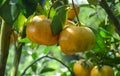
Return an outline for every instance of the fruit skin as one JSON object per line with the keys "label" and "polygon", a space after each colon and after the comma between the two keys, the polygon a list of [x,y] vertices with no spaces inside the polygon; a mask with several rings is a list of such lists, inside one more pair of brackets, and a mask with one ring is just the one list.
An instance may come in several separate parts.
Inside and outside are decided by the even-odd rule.
{"label": "fruit skin", "polygon": [[89,76],[114,76],[114,72],[112,68],[113,67],[107,66],[109,65],[106,65],[102,66],[102,67],[98,69],[97,65],[96,67],[95,65],[91,71],[91,75]]}
{"label": "fruit skin", "polygon": [[91,29],[90,28],[81,26],[82,27],[76,26],[66,26],[68,27],[64,28],[60,34],[59,40],[59,44],[61,49],[63,53],[70,55],[71,55],[77,52],[82,52],[92,49],[94,45],[95,41],[95,36]]}
{"label": "fruit skin", "polygon": [[[68,19],[72,20],[76,17],[75,12],[73,8],[72,4],[70,4],[70,8],[68,10]],[[78,15],[80,11],[80,7],[79,9],[78,5],[74,4],[75,6],[75,7],[77,14]]]}
{"label": "fruit skin", "polygon": [[56,44],[58,41],[58,35],[54,36],[51,29],[51,20],[46,18],[44,15],[39,15],[41,16],[37,16],[33,17],[32,21],[30,23],[27,27],[26,30],[26,34],[29,39],[34,42],[38,44],[47,45],[48,46]]}
{"label": "fruit skin", "polygon": [[90,66],[84,63],[86,62],[82,61],[79,61],[75,63],[73,67],[73,70],[75,74],[75,76],[90,76],[91,67],[88,67]]}

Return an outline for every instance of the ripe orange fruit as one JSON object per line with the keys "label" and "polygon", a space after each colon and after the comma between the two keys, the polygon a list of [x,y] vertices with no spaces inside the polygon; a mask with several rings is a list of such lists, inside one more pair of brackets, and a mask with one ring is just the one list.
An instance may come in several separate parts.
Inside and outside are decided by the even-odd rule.
{"label": "ripe orange fruit", "polygon": [[59,44],[61,48],[61,49],[64,53],[69,55],[73,54],[77,52],[82,52],[92,49],[94,45],[95,41],[95,35],[94,34],[90,28],[81,26],[82,27],[76,26],[66,26],[68,27],[64,28],[60,34],[59,40]]}
{"label": "ripe orange fruit", "polygon": [[91,67],[84,61],[79,61],[75,63],[73,67],[73,70],[76,76],[90,76]]}
{"label": "ripe orange fruit", "polygon": [[99,68],[96,66],[95,65],[91,71],[91,75],[89,76],[114,76],[114,72],[112,68],[113,67],[107,66],[109,65],[105,65],[103,66],[100,68]]}
{"label": "ripe orange fruit", "polygon": [[46,45],[53,45],[57,43],[58,39],[58,35],[54,36],[51,29],[51,20],[46,18],[46,16],[42,15],[38,16],[33,17],[32,21],[30,23],[27,27],[26,30],[26,34],[29,39],[34,42],[39,44]]}
{"label": "ripe orange fruit", "polygon": [[10,44],[15,43],[13,42],[18,40],[18,35],[16,31],[15,31],[11,34],[10,43]]}
{"label": "ripe orange fruit", "polygon": [[[76,15],[75,16],[75,12],[73,8],[72,4],[70,4],[70,8],[68,10],[68,19],[72,20],[73,19],[74,19]],[[75,9],[77,13],[78,16],[80,9],[78,6],[78,5],[74,4],[75,5]]]}

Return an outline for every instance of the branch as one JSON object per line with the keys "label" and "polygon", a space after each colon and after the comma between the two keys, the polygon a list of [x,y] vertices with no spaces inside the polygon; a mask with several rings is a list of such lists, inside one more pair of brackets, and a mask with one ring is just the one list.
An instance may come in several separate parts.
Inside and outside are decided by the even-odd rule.
{"label": "branch", "polygon": [[48,12],[48,20],[50,18],[50,14],[51,10],[56,3],[60,1],[61,0],[56,0],[51,6]]}
{"label": "branch", "polygon": [[[11,72],[11,76],[17,76],[19,64],[22,50],[22,46],[23,47],[25,43],[21,42],[19,44],[18,42],[18,47],[15,47],[16,51],[15,49],[15,53],[14,60]],[[26,31],[26,26],[24,24],[23,28],[21,38],[23,38],[27,35],[25,33]]]}
{"label": "branch", "polygon": [[60,60],[56,58],[46,55],[47,56],[43,56],[39,58],[34,61],[29,65],[27,66],[21,75],[22,76],[23,76],[28,69],[34,64],[38,61],[44,58],[49,58],[55,60],[59,62],[67,68],[71,74],[71,76],[76,76],[74,74],[68,66]]}
{"label": "branch", "polygon": [[110,9],[106,1],[107,0],[101,0],[100,4],[103,9],[105,10],[113,24],[115,25],[116,29],[116,30],[120,36],[120,23],[117,19],[113,13]]}
{"label": "branch", "polygon": [[75,14],[77,19],[77,23],[80,25],[77,26],[81,26],[81,23],[79,19],[78,14],[75,7],[74,1],[72,0],[72,3]]}
{"label": "branch", "polygon": [[6,67],[7,60],[9,52],[10,38],[11,30],[11,26],[6,24],[2,19],[1,35],[0,44],[0,76],[4,76],[5,71]]}

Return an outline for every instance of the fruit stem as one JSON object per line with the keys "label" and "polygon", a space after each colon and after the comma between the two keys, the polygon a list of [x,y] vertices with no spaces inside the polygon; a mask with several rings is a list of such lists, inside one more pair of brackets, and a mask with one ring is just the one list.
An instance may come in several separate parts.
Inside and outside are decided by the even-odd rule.
{"label": "fruit stem", "polygon": [[56,0],[51,6],[48,12],[48,20],[50,17],[50,13],[52,8],[56,3],[60,1],[61,0]]}
{"label": "fruit stem", "polygon": [[68,69],[71,74],[71,76],[76,76],[74,74],[68,66],[60,60],[54,57],[48,56],[50,55],[46,55],[44,56],[43,56],[39,58],[34,61],[29,65],[27,66],[21,75],[22,76],[23,76],[28,69],[34,64],[38,61],[39,61],[44,58],[49,58],[57,61],[63,65]]}
{"label": "fruit stem", "polygon": [[74,1],[72,0],[72,3],[75,14],[77,19],[78,25],[79,26],[81,26],[80,20],[79,19],[78,14],[75,7]]}

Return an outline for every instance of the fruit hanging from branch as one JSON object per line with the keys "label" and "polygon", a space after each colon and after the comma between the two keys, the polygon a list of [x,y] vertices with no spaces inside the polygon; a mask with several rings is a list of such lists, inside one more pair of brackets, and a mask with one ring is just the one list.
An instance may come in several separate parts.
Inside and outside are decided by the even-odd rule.
{"label": "fruit hanging from branch", "polygon": [[37,16],[33,17],[31,21],[28,25],[26,30],[26,34],[29,39],[33,42],[37,43],[38,44],[47,45],[48,46],[56,44],[58,40],[58,35],[54,36],[51,29],[51,20],[46,17],[47,16],[41,15],[39,16]]}
{"label": "fruit hanging from branch", "polygon": [[94,66],[92,70],[91,71],[91,75],[89,76],[114,76],[114,72],[111,66],[105,65],[101,66],[103,67]]}
{"label": "fruit hanging from branch", "polygon": [[71,5],[70,3],[70,6],[68,10],[68,19],[73,20],[76,16],[75,11],[76,9],[77,16],[79,14],[80,10],[79,6],[75,4],[74,3],[75,8],[74,10],[72,3]]}
{"label": "fruit hanging from branch", "polygon": [[60,32],[59,40],[59,44],[61,48],[62,51],[66,54],[70,55],[78,52],[82,52],[92,49],[95,43],[95,36],[93,32],[90,28],[82,26],[78,26],[72,25],[74,26],[68,26],[62,30],[61,34]]}

